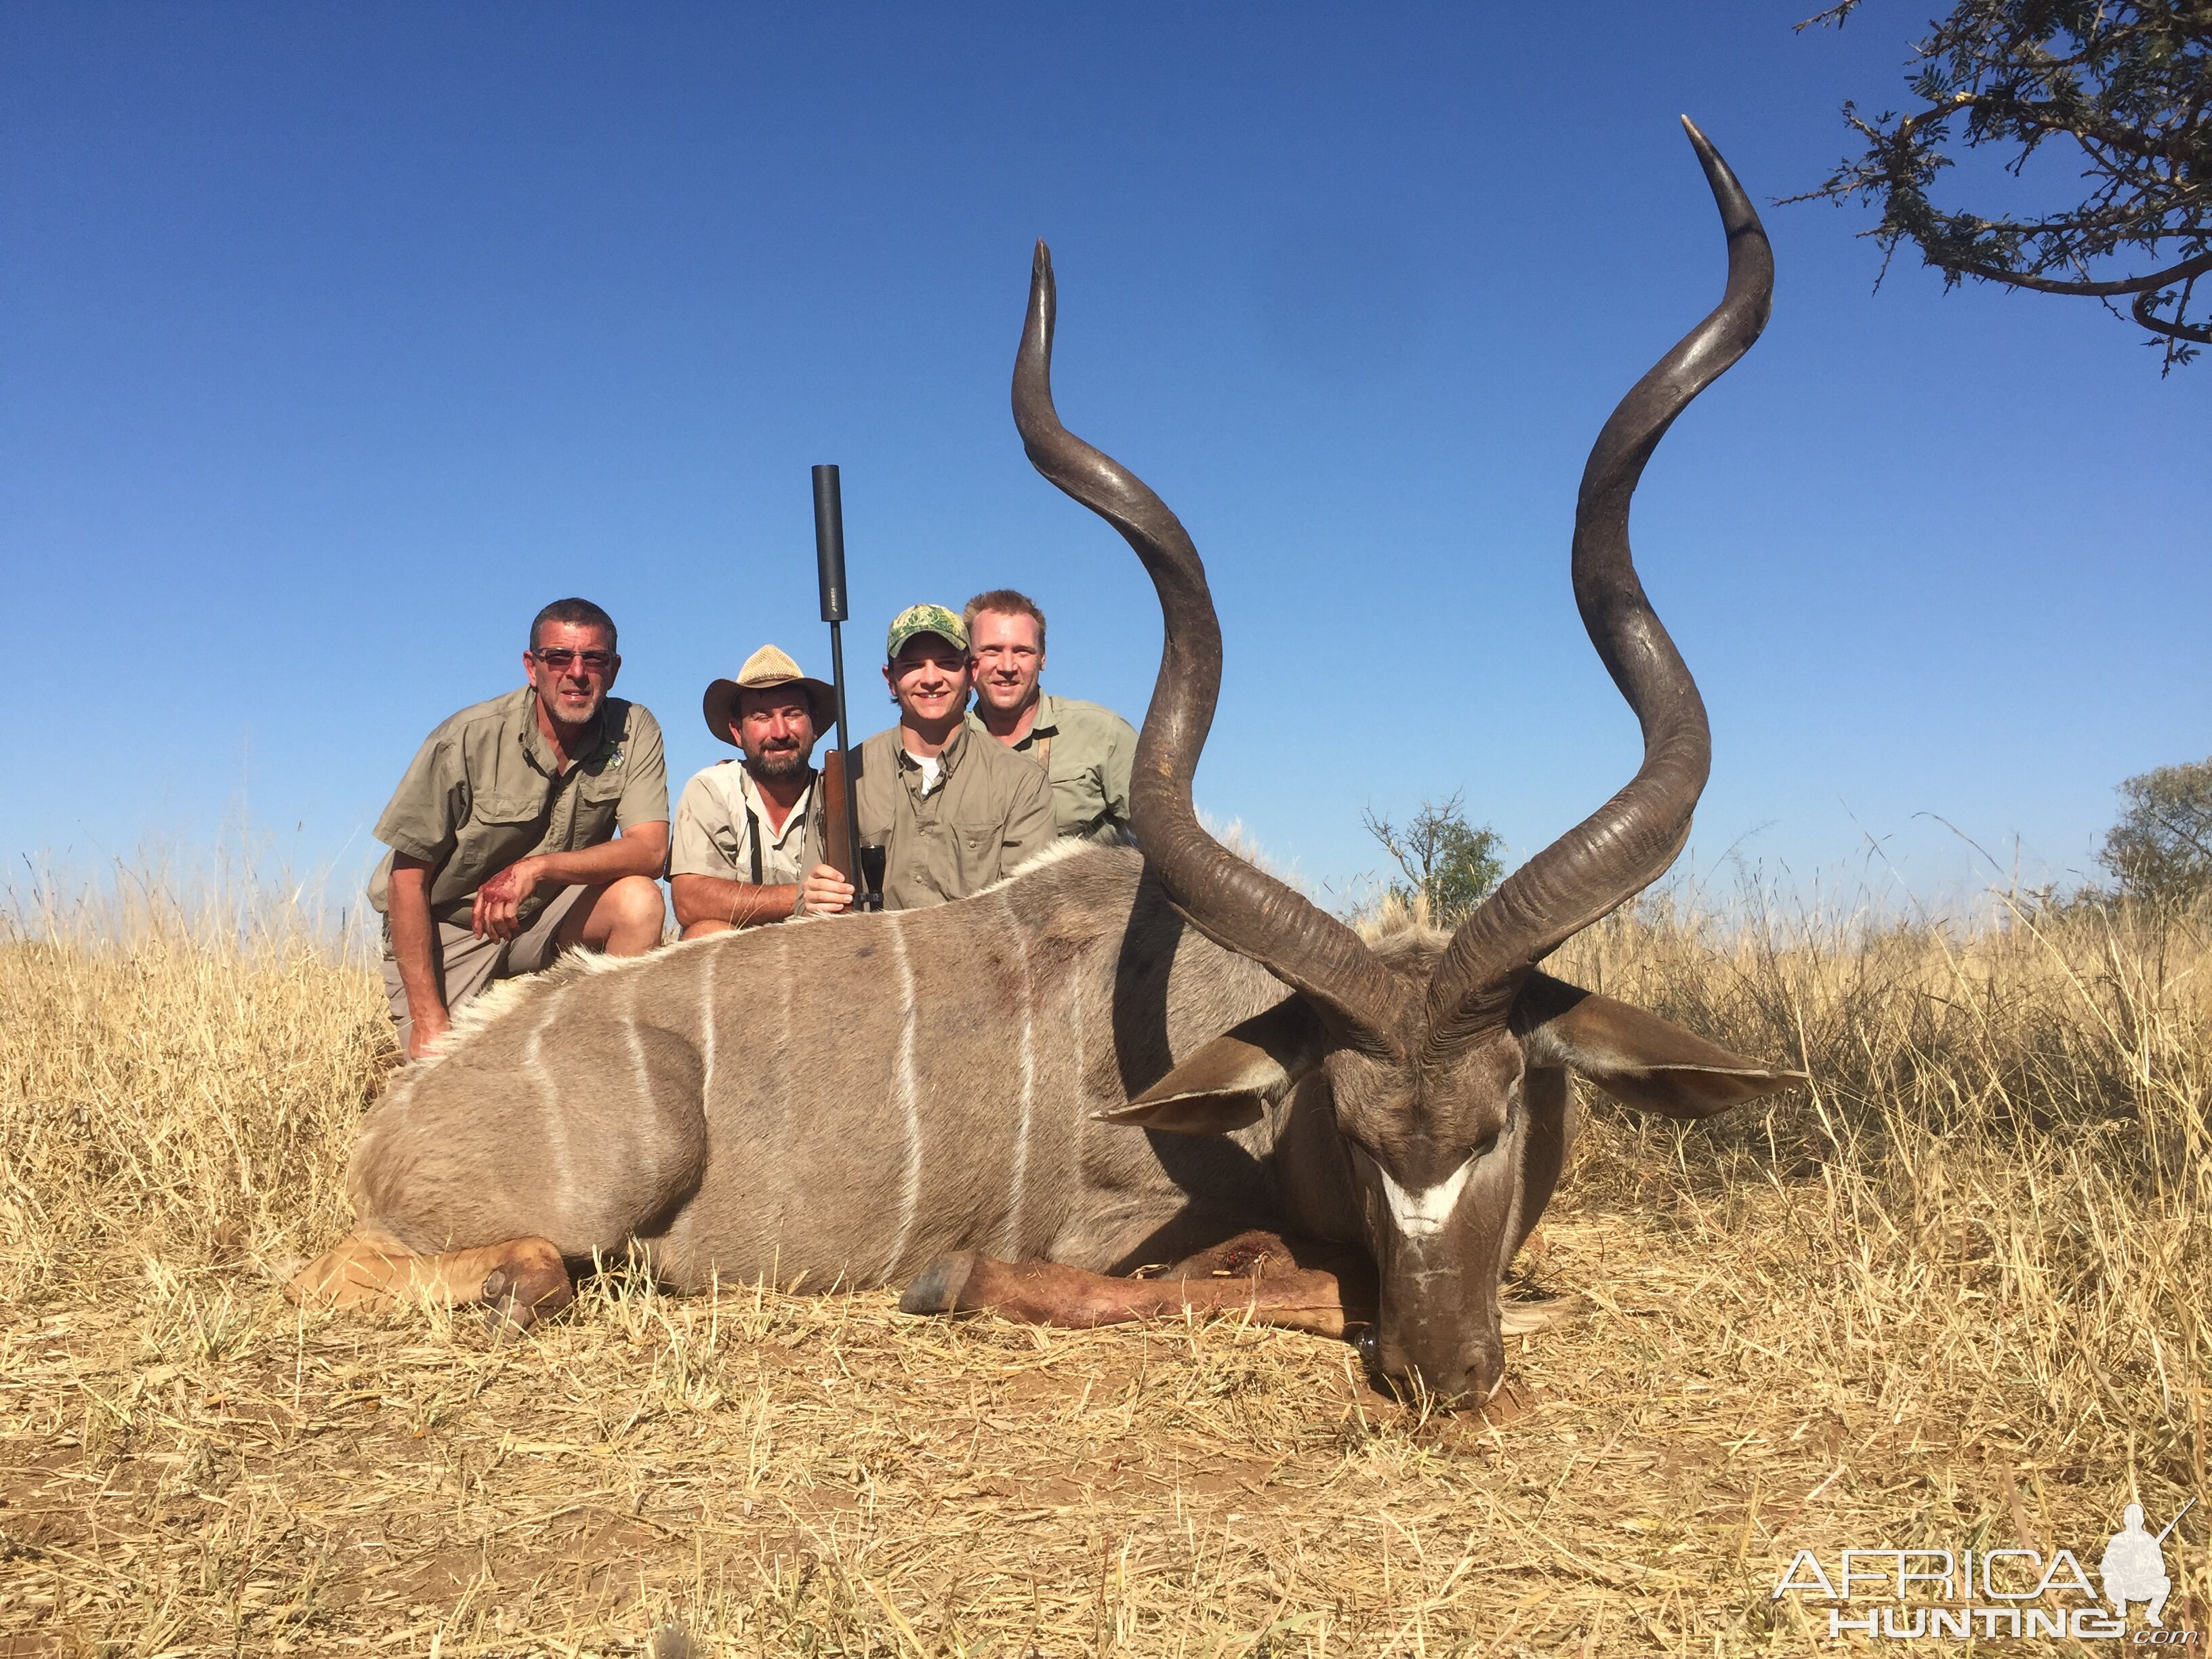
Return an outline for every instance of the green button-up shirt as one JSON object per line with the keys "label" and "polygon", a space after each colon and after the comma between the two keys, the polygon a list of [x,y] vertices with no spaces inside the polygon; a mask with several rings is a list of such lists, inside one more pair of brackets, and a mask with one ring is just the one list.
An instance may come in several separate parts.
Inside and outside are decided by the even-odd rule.
{"label": "green button-up shirt", "polygon": [[[1047,767],[1058,835],[1109,843],[1125,840],[1130,825],[1130,784],[1138,733],[1125,719],[1101,705],[1040,692],[1031,728],[1012,744],[1000,746]],[[967,717],[969,726],[995,744],[977,714],[971,709]]]}
{"label": "green button-up shirt", "polygon": [[[391,848],[432,866],[428,895],[431,914],[439,921],[465,920],[483,881],[523,857],[580,850],[604,843],[619,830],[668,819],[668,793],[662,734],[655,719],[641,706],[609,696],[598,716],[596,741],[587,739],[564,773],[538,725],[534,692],[527,686],[457,713],[439,726],[424,742],[375,827],[374,836]],[[377,867],[367,890],[374,908],[386,913],[392,857],[388,854]],[[558,892],[536,894],[523,908],[524,921]]]}
{"label": "green button-up shirt", "polygon": [[966,896],[1000,879],[1053,842],[1052,794],[1042,769],[963,726],[957,728],[939,757],[939,781],[924,793],[924,769],[904,748],[897,726],[871,737],[856,751],[855,795],[861,842],[885,847],[884,901],[886,909],[919,908]]}

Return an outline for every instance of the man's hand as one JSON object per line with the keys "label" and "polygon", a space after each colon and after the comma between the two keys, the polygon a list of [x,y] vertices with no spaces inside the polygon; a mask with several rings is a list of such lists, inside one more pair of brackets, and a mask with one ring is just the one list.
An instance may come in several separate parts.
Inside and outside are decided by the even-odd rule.
{"label": "man's hand", "polygon": [[851,906],[855,889],[834,868],[825,864],[817,864],[806,875],[801,884],[804,912],[833,914],[845,911]]}
{"label": "man's hand", "polygon": [[406,1057],[410,1060],[423,1058],[428,1052],[432,1045],[449,1031],[451,1024],[449,1012],[442,1005],[434,1004],[417,1007],[410,1004],[409,1025],[410,1032]]}
{"label": "man's hand", "polygon": [[389,885],[388,913],[392,952],[399,971],[407,1008],[409,1030],[407,1058],[421,1058],[430,1043],[450,1028],[449,1012],[442,999],[437,962],[437,929],[428,909],[428,890],[434,867],[425,860],[395,853]]}
{"label": "man's hand", "polygon": [[541,861],[535,857],[525,857],[483,882],[474,900],[471,927],[476,937],[509,940],[520,931],[519,909],[542,883]]}

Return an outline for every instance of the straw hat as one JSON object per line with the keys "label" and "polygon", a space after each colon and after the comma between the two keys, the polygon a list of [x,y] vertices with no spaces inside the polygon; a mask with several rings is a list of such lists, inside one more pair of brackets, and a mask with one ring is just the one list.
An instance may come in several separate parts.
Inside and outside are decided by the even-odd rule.
{"label": "straw hat", "polygon": [[735,679],[718,678],[708,686],[702,700],[702,712],[708,729],[723,743],[735,744],[730,732],[737,714],[740,690],[761,690],[795,684],[803,688],[808,697],[817,738],[823,736],[834,719],[835,693],[830,684],[805,676],[793,659],[773,644],[764,645],[745,660]]}

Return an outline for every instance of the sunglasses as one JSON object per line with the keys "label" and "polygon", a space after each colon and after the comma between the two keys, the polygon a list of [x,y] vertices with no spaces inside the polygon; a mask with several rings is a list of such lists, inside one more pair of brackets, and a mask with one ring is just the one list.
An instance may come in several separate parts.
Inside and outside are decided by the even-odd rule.
{"label": "sunglasses", "polygon": [[604,674],[611,669],[616,659],[616,653],[610,651],[595,649],[580,651],[558,647],[535,647],[530,653],[542,665],[556,672],[566,672],[572,664],[580,660],[581,666],[587,673]]}

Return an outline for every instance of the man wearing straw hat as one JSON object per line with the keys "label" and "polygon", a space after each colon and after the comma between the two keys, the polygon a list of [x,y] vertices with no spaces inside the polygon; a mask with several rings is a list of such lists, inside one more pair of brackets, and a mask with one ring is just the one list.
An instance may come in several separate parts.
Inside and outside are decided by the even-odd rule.
{"label": "man wearing straw hat", "polygon": [[675,912],[684,939],[778,921],[798,914],[842,912],[852,902],[854,889],[822,859],[824,804],[810,758],[819,733],[833,719],[834,693],[826,683],[806,677],[791,657],[770,643],[749,656],[735,679],[716,678],[703,695],[702,713],[710,732],[740,749],[742,758],[708,768],[690,779],[680,798],[672,830],[670,882]]}

